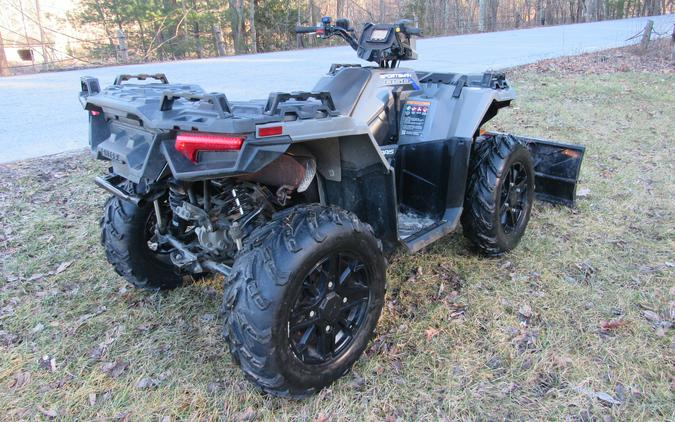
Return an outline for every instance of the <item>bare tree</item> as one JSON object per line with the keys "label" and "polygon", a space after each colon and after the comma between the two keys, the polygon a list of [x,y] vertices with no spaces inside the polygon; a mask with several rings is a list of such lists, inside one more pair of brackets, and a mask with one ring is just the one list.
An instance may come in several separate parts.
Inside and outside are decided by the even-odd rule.
{"label": "bare tree", "polygon": [[488,26],[488,0],[479,0],[479,15],[478,28],[479,32],[483,32],[487,30]]}
{"label": "bare tree", "polygon": [[9,76],[11,75],[5,53],[4,44],[3,37],[2,39],[2,35],[0,32],[0,76]]}
{"label": "bare tree", "polygon": [[241,54],[244,50],[244,27],[243,4],[243,0],[229,0],[231,30],[231,32],[235,53],[236,54]]}
{"label": "bare tree", "polygon": [[257,35],[255,23],[256,0],[250,0],[249,19],[251,39],[251,53],[257,53]]}
{"label": "bare tree", "polygon": [[336,18],[341,18],[345,17],[345,0],[336,0]]}

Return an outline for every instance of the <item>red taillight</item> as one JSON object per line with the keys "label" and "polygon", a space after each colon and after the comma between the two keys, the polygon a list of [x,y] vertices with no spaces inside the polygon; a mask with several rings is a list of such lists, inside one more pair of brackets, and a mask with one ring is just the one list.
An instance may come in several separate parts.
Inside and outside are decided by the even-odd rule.
{"label": "red taillight", "polygon": [[226,135],[202,133],[179,133],[176,139],[175,146],[176,150],[180,152],[193,162],[197,162],[197,155],[199,151],[229,151],[240,150],[245,137],[237,135]]}
{"label": "red taillight", "polygon": [[100,111],[92,110],[91,110],[90,114],[92,115],[90,116],[96,117],[100,115],[101,114]]}
{"label": "red taillight", "polygon": [[270,126],[268,127],[259,127],[257,136],[260,137],[281,136],[283,132],[283,126]]}

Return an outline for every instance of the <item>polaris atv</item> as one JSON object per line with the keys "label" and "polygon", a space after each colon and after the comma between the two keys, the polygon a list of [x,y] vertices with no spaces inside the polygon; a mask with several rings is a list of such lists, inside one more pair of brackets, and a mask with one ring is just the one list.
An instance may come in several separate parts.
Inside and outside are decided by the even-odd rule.
{"label": "polaris atv", "polygon": [[321,38],[342,37],[361,58],[377,65],[334,64],[310,92],[273,92],[267,100],[229,101],[223,93],[207,93],[195,85],[169,83],[164,75],[121,75],[103,91],[95,77],[82,77],[80,98],[89,115],[91,149],[96,158],[111,162],[109,173],[95,182],[110,193],[101,223],[102,242],[108,261],[120,275],[138,288],[171,289],[179,286],[188,278],[213,273],[224,275],[224,333],[233,358],[251,381],[270,394],[298,398],[317,392],[346,373],[364,351],[375,330],[385,297],[386,256],[400,246],[413,253],[456,230],[460,223],[467,238],[488,256],[501,254],[517,246],[527,226],[534,196],[572,206],[584,147],[483,131],[482,126],[516,97],[503,73],[487,73],[475,75],[415,71],[398,67],[402,61],[416,59],[414,37],[421,33],[406,20],[391,24],[366,24],[358,39],[348,20],[324,18],[317,27],[297,27],[297,33],[314,33]]}

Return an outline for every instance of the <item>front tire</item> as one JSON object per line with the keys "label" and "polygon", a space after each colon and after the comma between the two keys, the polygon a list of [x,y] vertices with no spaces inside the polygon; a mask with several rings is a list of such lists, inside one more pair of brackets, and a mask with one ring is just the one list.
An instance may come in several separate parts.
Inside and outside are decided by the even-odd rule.
{"label": "front tire", "polygon": [[135,287],[146,289],[172,289],[178,287],[182,284],[182,278],[166,256],[157,251],[152,249],[149,243],[154,233],[154,209],[151,203],[143,208],[115,197],[109,197],[104,207],[104,216],[101,220],[101,243],[104,248],[107,260],[113,267],[115,271]]}
{"label": "front tire", "polygon": [[250,235],[234,264],[231,275],[226,281],[223,308],[225,323],[224,331],[234,362],[240,366],[247,378],[267,393],[288,398],[303,398],[320,390],[346,373],[364,351],[374,331],[383,305],[385,288],[385,262],[381,247],[370,226],[359,221],[355,215],[337,208],[317,205],[301,205],[282,212]]}
{"label": "front tire", "polygon": [[534,196],[534,167],[531,155],[525,145],[512,135],[496,135],[477,144],[472,154],[469,178],[461,221],[464,235],[483,252],[492,256],[500,255],[514,248],[519,242],[528,224]]}

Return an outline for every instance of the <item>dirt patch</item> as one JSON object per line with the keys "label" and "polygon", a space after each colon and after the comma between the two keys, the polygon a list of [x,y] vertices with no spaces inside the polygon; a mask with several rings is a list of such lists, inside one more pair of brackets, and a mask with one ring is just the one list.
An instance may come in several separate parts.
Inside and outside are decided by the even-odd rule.
{"label": "dirt patch", "polygon": [[567,75],[574,74],[604,74],[620,72],[641,72],[666,74],[675,72],[675,62],[671,61],[671,38],[662,38],[652,41],[646,53],[641,53],[639,45],[635,45],[572,56],[544,60],[530,64],[507,69],[507,72],[531,72],[547,74],[551,73]]}

